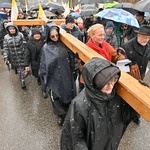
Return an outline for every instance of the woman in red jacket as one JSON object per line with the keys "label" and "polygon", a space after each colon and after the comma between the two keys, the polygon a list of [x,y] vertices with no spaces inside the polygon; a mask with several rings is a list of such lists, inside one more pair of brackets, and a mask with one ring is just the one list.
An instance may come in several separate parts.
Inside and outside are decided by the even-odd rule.
{"label": "woman in red jacket", "polygon": [[117,53],[117,49],[116,51],[109,43],[105,41],[105,33],[104,26],[101,24],[96,24],[92,26],[91,26],[87,32],[88,32],[89,38],[88,42],[85,44],[94,50],[108,60],[114,63],[115,63],[119,60],[124,59],[125,57],[124,55],[120,54]]}

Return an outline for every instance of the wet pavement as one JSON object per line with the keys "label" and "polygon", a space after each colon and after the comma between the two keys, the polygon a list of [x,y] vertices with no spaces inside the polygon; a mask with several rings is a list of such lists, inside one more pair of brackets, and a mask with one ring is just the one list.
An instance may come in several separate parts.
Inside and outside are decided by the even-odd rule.
{"label": "wet pavement", "polygon": [[[41,90],[41,86],[38,86],[36,81],[32,75],[27,78],[27,89],[22,91],[18,77],[15,75],[14,70],[8,71],[6,66],[4,64],[3,60],[0,55],[0,116],[0,150],[59,150],[60,137],[61,131],[61,127],[57,123],[57,119],[53,112],[51,104],[49,98],[45,99],[42,96]],[[125,134],[122,139],[122,140],[118,149],[121,150],[150,150],[150,124],[141,117],[141,124],[138,126],[133,123],[130,124]],[[150,84],[150,71],[146,78],[146,82]]]}

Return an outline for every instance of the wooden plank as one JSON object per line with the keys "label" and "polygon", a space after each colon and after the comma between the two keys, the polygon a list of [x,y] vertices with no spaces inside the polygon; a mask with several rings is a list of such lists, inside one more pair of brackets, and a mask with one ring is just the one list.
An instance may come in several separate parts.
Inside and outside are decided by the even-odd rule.
{"label": "wooden plank", "polygon": [[[119,85],[117,91],[120,96],[131,106],[144,118],[148,121],[150,121],[150,89],[142,85],[135,79],[126,73],[122,71],[121,72],[121,77],[119,83]],[[103,58],[103,57],[80,41],[68,33],[66,33],[62,28],[60,31],[61,35],[61,39],[65,44],[67,46],[74,52],[79,54],[79,56],[85,63],[93,57],[98,57]],[[18,20],[14,21],[14,24],[17,25],[45,25],[45,23],[43,20],[39,19],[34,19],[36,20]],[[64,20],[54,19],[53,21],[58,25],[59,25],[64,22],[66,22]]]}
{"label": "wooden plank", "polygon": [[[46,25],[46,22],[44,20],[40,19],[30,19],[28,20],[25,19],[21,20],[14,20],[13,23],[15,25],[20,26],[29,25],[27,26],[40,25]],[[61,25],[60,24],[65,22],[65,19],[52,19],[51,21],[55,22],[57,25]]]}
{"label": "wooden plank", "polygon": [[[119,85],[117,91],[120,96],[132,107],[142,116],[145,120],[150,121],[150,90],[148,87],[141,85],[138,81],[128,74],[123,71],[121,71],[121,77],[119,81]],[[67,47],[69,47],[73,52],[78,53],[80,58],[85,62],[86,62],[92,58],[93,57],[98,57],[103,58],[103,57],[80,41],[68,33],[67,33],[62,29],[60,30],[61,36],[61,41],[63,41]]]}
{"label": "wooden plank", "polygon": [[18,26],[22,26],[29,25],[27,26],[40,25],[46,25],[45,21],[41,19],[36,19],[32,20],[28,19],[30,20],[23,19],[25,20],[15,20],[14,19],[13,24]]}

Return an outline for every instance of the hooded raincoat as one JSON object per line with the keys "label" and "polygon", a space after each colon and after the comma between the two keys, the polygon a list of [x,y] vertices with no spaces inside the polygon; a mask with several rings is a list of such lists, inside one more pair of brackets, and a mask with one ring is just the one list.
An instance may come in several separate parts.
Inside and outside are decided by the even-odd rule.
{"label": "hooded raincoat", "polygon": [[111,94],[106,94],[95,88],[93,84],[93,79],[97,73],[107,67],[112,66],[118,70],[118,72],[107,73],[106,78],[103,78],[103,82],[107,83],[116,73],[120,76],[120,70],[110,62],[99,58],[94,58],[90,61],[84,65],[82,74],[85,82],[85,88],[79,94],[72,102],[69,110],[65,119],[65,120],[62,132],[61,141],[61,150],[117,150],[120,140],[129,122],[130,121],[126,122],[126,126],[123,122],[123,108],[122,110],[123,100],[116,93],[116,84],[115,84]]}
{"label": "hooded raincoat", "polygon": [[[59,28],[55,25],[51,25],[53,26],[50,26],[47,33],[47,37],[46,42],[43,47],[42,50],[41,60],[39,72],[39,75],[43,77],[45,83],[48,88],[49,89],[54,93],[55,97],[55,98],[59,98],[59,101],[62,103],[67,105],[70,104],[71,100],[75,97],[76,93],[75,81],[74,77],[75,65],[74,58],[72,52],[59,40],[56,42],[55,42],[50,39],[50,35],[51,29],[55,26],[59,33]],[[55,112],[56,114],[58,113],[56,112]],[[61,115],[63,114],[58,114]]]}

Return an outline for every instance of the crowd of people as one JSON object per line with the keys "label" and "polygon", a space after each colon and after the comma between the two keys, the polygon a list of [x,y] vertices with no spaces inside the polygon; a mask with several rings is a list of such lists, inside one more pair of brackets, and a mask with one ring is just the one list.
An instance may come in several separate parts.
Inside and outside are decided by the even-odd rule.
{"label": "crowd of people", "polygon": [[[129,74],[138,80],[143,80],[147,70],[147,66],[150,59],[150,27],[144,19],[144,15],[141,11],[136,14],[141,29],[138,29],[121,23],[120,28],[115,27],[117,23],[109,20],[105,20],[91,16],[88,18],[75,18],[69,14],[65,19],[65,23],[63,23],[59,26],[52,22],[48,22],[46,26],[16,26],[8,20],[4,21],[1,26],[0,35],[1,52],[4,58],[4,63],[14,69],[20,80],[22,89],[26,89],[26,78],[31,74],[35,77],[37,84],[42,86],[42,96],[45,98],[49,97],[53,107],[53,111],[58,117],[58,124],[63,126],[61,138],[61,150],[83,149],[98,150],[101,146],[101,149],[116,150],[123,135],[127,127],[132,120],[138,125],[140,122],[140,115],[133,110],[117,93],[116,90],[121,73],[120,69],[115,65],[117,61],[127,58],[132,62],[129,64],[130,70]],[[99,58],[94,58],[85,63],[60,40],[60,28],[64,29],[69,34],[70,34],[104,57],[106,60]],[[17,19],[27,19],[24,13],[20,12]],[[122,33],[117,35],[117,30]],[[79,87],[75,84],[79,82]]]}

